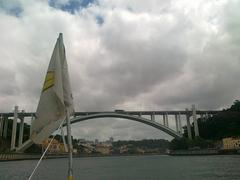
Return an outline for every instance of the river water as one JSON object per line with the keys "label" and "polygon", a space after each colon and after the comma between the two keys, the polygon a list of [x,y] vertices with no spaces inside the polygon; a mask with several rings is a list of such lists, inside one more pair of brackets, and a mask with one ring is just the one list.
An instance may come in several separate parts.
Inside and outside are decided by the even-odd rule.
{"label": "river water", "polygon": [[[100,157],[78,158],[74,158],[74,180],[240,180],[240,156],[233,156],[229,155],[223,156],[169,156],[153,155],[151,156],[132,156],[110,157]],[[29,175],[33,169],[34,165],[38,162],[35,160],[26,160],[22,161],[0,162],[0,180],[27,180]],[[67,172],[67,159],[51,159],[43,161],[32,179],[35,180],[66,180]]]}

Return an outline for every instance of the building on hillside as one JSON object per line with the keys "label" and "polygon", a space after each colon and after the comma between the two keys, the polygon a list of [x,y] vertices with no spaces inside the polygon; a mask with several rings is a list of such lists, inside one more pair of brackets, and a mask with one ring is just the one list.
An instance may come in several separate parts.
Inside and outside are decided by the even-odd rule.
{"label": "building on hillside", "polygon": [[111,154],[112,150],[112,146],[105,144],[98,144],[97,146],[96,144],[95,151],[105,155],[107,155]]}
{"label": "building on hillside", "polygon": [[[64,144],[62,143],[60,143],[55,139],[54,138],[47,152],[48,153],[53,154],[66,153],[65,151]],[[44,140],[41,145],[42,147],[43,152],[47,147],[51,140],[49,137],[48,139]]]}
{"label": "building on hillside", "polygon": [[123,154],[128,152],[128,150],[129,150],[127,145],[124,145],[120,147],[119,150],[120,154]]}
{"label": "building on hillside", "polygon": [[97,139],[95,139],[95,143],[94,141],[95,145],[99,144],[99,140]]}
{"label": "building on hillside", "polygon": [[95,149],[95,147],[89,144],[80,144],[81,148],[81,152],[84,153],[91,154]]}
{"label": "building on hillside", "polygon": [[86,143],[86,140],[84,139],[78,139],[77,142],[78,145],[85,143]]}
{"label": "building on hillside", "polygon": [[144,154],[145,152],[145,150],[140,148],[136,148],[136,153],[140,154]]}
{"label": "building on hillside", "polygon": [[236,149],[240,149],[240,138],[235,138],[231,137],[229,138],[225,138],[221,141],[223,141],[223,149],[225,150]]}

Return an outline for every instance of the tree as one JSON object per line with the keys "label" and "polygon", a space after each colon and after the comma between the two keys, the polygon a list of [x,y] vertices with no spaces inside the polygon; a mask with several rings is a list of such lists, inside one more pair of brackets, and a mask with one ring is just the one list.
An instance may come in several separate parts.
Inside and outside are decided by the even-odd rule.
{"label": "tree", "polygon": [[188,149],[188,139],[184,137],[183,138],[179,138],[181,139],[177,138],[173,139],[170,143],[170,149],[173,150],[181,150]]}
{"label": "tree", "polygon": [[[200,119],[198,119],[198,121],[200,136],[205,139],[216,140],[221,140],[222,138],[234,136],[240,136],[240,102],[239,100],[235,100],[233,104],[230,108],[222,110],[221,112],[216,115],[212,117],[210,117],[204,121]],[[187,131],[185,131],[183,136],[187,137]]]}

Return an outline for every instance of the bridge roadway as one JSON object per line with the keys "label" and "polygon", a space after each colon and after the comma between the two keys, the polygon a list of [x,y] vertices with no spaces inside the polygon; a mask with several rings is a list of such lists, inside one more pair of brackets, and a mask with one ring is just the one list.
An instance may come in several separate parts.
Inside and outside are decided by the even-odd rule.
{"label": "bridge roadway", "polygon": [[[183,115],[187,115],[191,116],[192,115],[192,111],[188,110],[188,111],[179,110],[165,111],[128,111],[116,110],[114,111],[89,111],[75,112],[74,114],[75,118],[77,116],[83,116],[96,114],[105,113],[103,114],[110,113],[115,113],[124,114],[141,116],[144,115],[176,115],[180,114]],[[220,112],[220,110],[197,110],[196,113],[198,115],[204,115],[209,114],[207,115],[212,115],[216,114]],[[19,118],[30,117],[33,115],[35,116],[35,112],[18,112],[18,116]],[[13,112],[9,112],[7,113],[0,113],[0,116],[5,117],[3,118],[14,117],[14,113]]]}

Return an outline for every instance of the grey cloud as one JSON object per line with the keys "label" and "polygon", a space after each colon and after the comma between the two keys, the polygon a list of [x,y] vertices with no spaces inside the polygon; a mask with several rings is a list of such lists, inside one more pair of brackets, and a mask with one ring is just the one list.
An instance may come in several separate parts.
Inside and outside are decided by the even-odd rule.
{"label": "grey cloud", "polygon": [[[110,104],[111,106],[122,101],[133,98],[144,92],[151,90],[154,86],[170,80],[179,75],[187,59],[186,51],[177,43],[183,39],[174,37],[177,30],[172,30],[167,33],[170,38],[173,34],[173,38],[166,39],[163,33],[161,35],[162,30],[161,26],[154,27],[153,31],[152,28],[144,27],[144,22],[141,28],[135,28],[138,26],[136,22],[130,23],[121,19],[119,23],[114,20],[120,17],[113,18],[109,17],[105,17],[106,21],[101,32],[102,35],[100,40],[101,46],[106,54],[103,58],[104,59],[96,57],[87,67],[87,73],[90,77],[90,81],[94,83],[89,82],[93,89],[98,89],[101,93],[99,98],[104,97],[111,96]],[[178,23],[172,29],[177,29],[181,32],[183,27]],[[107,21],[114,22],[118,25],[117,30],[114,24],[107,24]],[[147,36],[141,39],[141,35]],[[108,102],[109,98],[105,98]],[[148,24],[147,19],[145,24]],[[174,40],[176,44],[173,43]]]}
{"label": "grey cloud", "polygon": [[4,96],[12,96],[17,95],[18,89],[16,82],[15,76],[17,75],[10,69],[1,68],[0,66],[0,74],[1,80],[0,85],[1,83],[0,89],[1,95]]}
{"label": "grey cloud", "polygon": [[240,18],[240,14],[238,10],[240,7],[240,3],[238,1],[230,0],[228,4],[227,2],[225,9],[224,7],[223,25],[224,24],[223,28],[227,31],[230,36],[232,41],[233,41],[234,45],[238,46],[239,48],[240,38],[239,32],[240,30],[240,22],[237,20]]}
{"label": "grey cloud", "polygon": [[[239,37],[238,33],[239,27],[239,2],[230,0],[224,3],[219,1],[196,2],[188,1],[161,1],[153,0],[147,1],[100,1],[98,6],[90,6],[74,14],[67,13],[59,9],[49,7],[48,1],[30,1],[26,3],[21,0],[22,14],[18,17],[7,14],[1,7],[0,14],[0,23],[1,27],[0,42],[1,65],[0,72],[1,81],[0,88],[0,95],[1,111],[11,111],[13,106],[17,104],[27,111],[35,111],[38,101],[44,77],[58,32],[63,32],[67,55],[76,111],[95,111],[120,109],[146,109],[150,110],[177,109],[184,109],[194,103],[198,108],[207,109],[221,108],[230,104],[235,99],[239,99],[240,84],[236,81],[240,78],[239,67]],[[155,138],[163,137],[168,138],[170,137],[148,126],[127,120],[100,119],[78,123],[72,128],[75,135],[81,137],[106,139],[111,136],[125,139],[150,137]],[[96,22],[96,14],[104,18],[104,23],[100,26]],[[63,0],[62,4],[68,2]],[[171,127],[175,127],[172,122]]]}
{"label": "grey cloud", "polygon": [[21,2],[20,2],[16,0],[9,0],[5,2],[0,2],[0,12],[3,11],[10,15],[18,17],[21,15],[23,10]]}

